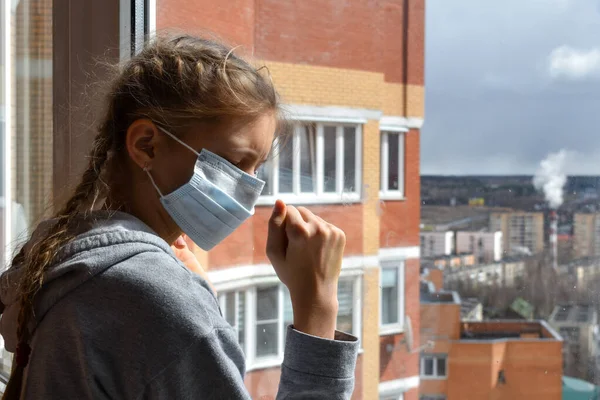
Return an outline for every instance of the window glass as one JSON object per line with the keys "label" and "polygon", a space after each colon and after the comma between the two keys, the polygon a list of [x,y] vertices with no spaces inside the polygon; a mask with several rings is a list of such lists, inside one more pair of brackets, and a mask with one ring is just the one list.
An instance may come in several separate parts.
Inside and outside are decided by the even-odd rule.
{"label": "window glass", "polygon": [[381,321],[384,325],[398,322],[398,268],[382,268],[381,289]]}
{"label": "window glass", "polygon": [[279,177],[279,193],[293,193],[293,137],[283,137],[277,147],[279,162],[278,169]]}
{"label": "window glass", "polygon": [[437,376],[446,376],[446,359],[444,358],[437,358],[436,363],[437,361]]}
{"label": "window glass", "polygon": [[344,139],[344,167],[343,171],[344,175],[344,192],[356,192],[356,168],[357,164],[356,155],[356,127],[343,127]]}
{"label": "window glass", "polygon": [[388,134],[388,190],[399,190],[399,173],[398,175],[399,167],[399,134]]}
{"label": "window glass", "polygon": [[423,374],[426,376],[433,376],[434,374],[434,362],[433,358],[429,357],[425,357],[423,360]]}
{"label": "window glass", "polygon": [[336,132],[337,130],[335,126],[324,126],[324,192],[336,192],[336,159],[337,155],[336,148]]}
{"label": "window glass", "polygon": [[274,287],[263,289],[257,289],[256,293],[257,297],[256,324],[256,356],[260,357],[272,355],[277,355],[278,349],[278,311],[279,307],[278,292],[278,287]]}
{"label": "window glass", "polygon": [[314,125],[304,125],[299,127],[300,153],[300,188],[301,192],[314,192],[316,183],[316,131]]}
{"label": "window glass", "polygon": [[337,320],[337,330],[349,333],[353,333],[353,311],[354,281],[352,280],[347,279],[343,280],[340,280],[338,287],[338,302],[339,304]]}

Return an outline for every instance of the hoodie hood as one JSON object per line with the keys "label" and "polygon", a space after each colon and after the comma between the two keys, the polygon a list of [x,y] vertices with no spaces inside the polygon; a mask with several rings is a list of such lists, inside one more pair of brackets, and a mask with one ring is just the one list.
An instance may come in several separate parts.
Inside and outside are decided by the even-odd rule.
{"label": "hoodie hood", "polygon": [[[121,212],[98,211],[81,218],[74,224],[73,233],[76,237],[60,250],[57,263],[49,268],[45,273],[43,286],[36,295],[34,303],[35,318],[30,321],[28,328],[32,337],[37,325],[58,301],[83,284],[109,268],[140,253],[150,251],[167,253],[176,260],[170,246],[149,227],[137,218]],[[15,265],[3,273],[0,278],[0,299],[3,312],[0,322],[0,333],[4,339],[6,351],[14,352],[17,344],[17,320],[19,312],[19,284],[23,271],[20,265]],[[49,220],[40,224],[25,245],[25,250],[31,249],[34,244],[40,240],[55,222],[55,220]]]}

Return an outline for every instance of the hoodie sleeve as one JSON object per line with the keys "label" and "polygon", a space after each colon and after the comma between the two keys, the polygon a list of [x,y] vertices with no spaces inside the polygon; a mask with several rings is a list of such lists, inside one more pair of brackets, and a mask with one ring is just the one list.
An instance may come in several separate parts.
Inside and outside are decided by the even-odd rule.
{"label": "hoodie sleeve", "polygon": [[[148,399],[183,398],[250,399],[251,398],[244,384],[244,361],[242,353],[232,329],[214,329],[210,334],[188,347],[177,360],[168,365],[148,384],[139,398]],[[354,372],[358,348],[358,339],[340,332],[336,332],[336,340],[328,340],[304,334],[288,327],[286,347],[277,400],[282,399],[350,399],[354,386]]]}

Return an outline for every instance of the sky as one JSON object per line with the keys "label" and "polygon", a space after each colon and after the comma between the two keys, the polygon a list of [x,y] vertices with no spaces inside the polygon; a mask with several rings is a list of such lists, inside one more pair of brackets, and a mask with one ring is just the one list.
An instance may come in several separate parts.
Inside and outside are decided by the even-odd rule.
{"label": "sky", "polygon": [[564,150],[565,155],[565,172],[569,174],[600,175],[600,0],[426,0],[426,102],[425,121],[421,134],[422,174],[534,174],[546,155]]}

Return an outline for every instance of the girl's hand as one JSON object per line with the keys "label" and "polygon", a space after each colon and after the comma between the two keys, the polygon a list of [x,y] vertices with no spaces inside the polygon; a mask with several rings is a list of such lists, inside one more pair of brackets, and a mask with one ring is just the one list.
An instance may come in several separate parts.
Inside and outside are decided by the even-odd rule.
{"label": "girl's hand", "polygon": [[177,258],[191,271],[196,273],[205,279],[215,294],[217,293],[214,287],[210,281],[208,275],[199,262],[194,254],[190,249],[188,245],[189,238],[185,235],[180,235],[171,247],[173,250]]}
{"label": "girl's hand", "polygon": [[289,289],[293,308],[295,329],[316,336],[334,339],[336,320],[338,308],[337,287],[346,239],[344,232],[302,207],[286,206],[280,199],[275,204],[269,224],[269,230],[267,244],[267,254],[279,278]]}

